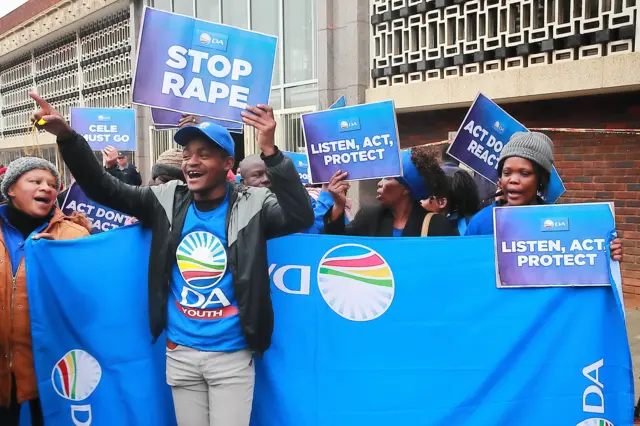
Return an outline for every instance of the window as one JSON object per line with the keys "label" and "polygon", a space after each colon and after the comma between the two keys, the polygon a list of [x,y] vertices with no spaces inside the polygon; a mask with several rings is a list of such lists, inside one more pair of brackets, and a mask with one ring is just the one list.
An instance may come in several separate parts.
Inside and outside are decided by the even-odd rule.
{"label": "window", "polygon": [[247,0],[222,0],[222,23],[233,26],[246,29],[248,28],[248,17]]}
{"label": "window", "polygon": [[310,84],[299,86],[295,86],[285,89],[285,108],[294,108],[312,105],[316,105],[318,96],[317,83]]}
{"label": "window", "polygon": [[281,89],[272,89],[270,93],[269,104],[273,109],[273,110],[277,110],[282,109],[281,93]]}
{"label": "window", "polygon": [[[251,29],[255,31],[270,35],[279,36],[279,30],[280,26],[281,14],[279,7],[280,0],[251,0]],[[280,47],[277,47],[272,85],[277,85],[281,84],[280,79],[279,53]],[[282,38],[279,37],[278,43],[282,43]]]}
{"label": "window", "polygon": [[205,20],[212,22],[220,22],[219,9],[220,4],[219,0],[196,0],[196,17]]}
{"label": "window", "polygon": [[316,17],[315,6],[316,0],[284,0],[284,53],[285,83],[309,80],[316,78],[316,28],[315,21]]}
{"label": "window", "polygon": [[153,3],[153,7],[167,11],[171,11],[172,9],[171,2],[172,4],[171,0],[154,0]]}
{"label": "window", "polygon": [[177,13],[190,16],[194,16],[193,4],[193,0],[173,0],[173,12]]}

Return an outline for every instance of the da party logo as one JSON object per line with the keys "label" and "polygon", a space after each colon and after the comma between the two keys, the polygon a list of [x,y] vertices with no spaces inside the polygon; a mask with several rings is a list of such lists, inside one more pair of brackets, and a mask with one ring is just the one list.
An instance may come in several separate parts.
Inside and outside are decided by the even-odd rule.
{"label": "da party logo", "polygon": [[[100,381],[102,373],[101,366],[95,358],[85,351],[79,349],[75,349],[70,351],[66,354],[57,362],[52,371],[51,381],[56,392],[62,397],[69,400],[78,402],[86,399],[91,395],[98,385]],[[71,405],[71,416],[72,420],[76,426],[87,426],[91,424],[92,419],[91,404],[84,405]]]}
{"label": "da party logo", "polygon": [[351,117],[351,118],[340,120],[339,125],[340,132],[347,132],[351,131],[360,130],[360,121],[358,117]]}
{"label": "da party logo", "polygon": [[335,247],[327,252],[322,259],[318,268],[318,286],[322,296],[332,310],[342,317],[354,321],[369,321],[377,318],[384,314],[391,305],[394,294],[394,277],[388,264],[378,253],[365,246],[353,244],[346,244]]}
{"label": "da party logo", "polygon": [[200,29],[196,29],[193,42],[199,46],[211,49],[222,51],[226,51],[228,44],[228,36],[224,34],[215,33],[206,31]]}
{"label": "da party logo", "polygon": [[545,232],[558,231],[569,231],[569,217],[563,217],[561,218],[553,218],[543,219],[541,226],[541,231]]}
{"label": "da party logo", "polygon": [[213,233],[198,231],[187,234],[178,246],[176,253],[178,268],[186,285],[182,286],[179,300],[176,300],[176,308],[185,316],[192,319],[213,320],[224,318],[237,314],[237,307],[233,306],[222,290],[216,286],[224,276],[227,268],[227,254],[223,243]]}
{"label": "da party logo", "polygon": [[[383,315],[391,306],[394,295],[394,276],[387,262],[380,254],[365,246],[357,244],[342,244],[328,250],[321,259],[317,269],[317,280],[318,288],[324,300],[333,311],[345,319],[360,322],[373,320]],[[282,265],[270,264],[269,273],[276,288],[287,294],[309,296],[311,288],[311,265]]]}
{"label": "da party logo", "polygon": [[614,426],[614,424],[604,419],[598,418],[592,418],[583,421],[577,424],[576,426]]}

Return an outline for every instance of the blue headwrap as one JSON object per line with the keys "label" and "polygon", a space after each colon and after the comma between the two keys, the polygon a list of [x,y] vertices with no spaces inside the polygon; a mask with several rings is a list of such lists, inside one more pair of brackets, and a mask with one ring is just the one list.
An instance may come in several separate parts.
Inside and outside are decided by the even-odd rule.
{"label": "blue headwrap", "polygon": [[401,152],[402,158],[403,174],[404,175],[396,178],[398,181],[409,189],[413,199],[418,201],[426,199],[430,196],[430,192],[426,185],[424,180],[411,160],[411,150],[404,150]]}

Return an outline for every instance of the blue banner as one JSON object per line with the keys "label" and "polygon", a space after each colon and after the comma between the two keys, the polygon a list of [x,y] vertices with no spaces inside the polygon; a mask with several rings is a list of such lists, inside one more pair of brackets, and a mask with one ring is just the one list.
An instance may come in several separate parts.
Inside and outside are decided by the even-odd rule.
{"label": "blue banner", "polygon": [[142,105],[243,123],[241,113],[247,105],[268,104],[277,44],[277,37],[205,21],[181,15],[145,7],[142,24],[133,92],[133,102]]}
{"label": "blue banner", "polygon": [[349,173],[347,180],[358,180],[398,176],[402,175],[399,141],[394,106],[392,101],[383,102],[331,109],[302,115],[302,119],[310,168],[311,179],[312,183],[327,183],[338,170]]}
{"label": "blue banner", "polygon": [[293,162],[300,177],[301,181],[305,185],[309,183],[309,171],[308,158],[306,154],[286,151],[283,151],[283,154],[289,157]]}
{"label": "blue banner", "polygon": [[74,211],[85,215],[92,225],[92,234],[103,232],[120,227],[125,225],[130,216],[124,214],[95,202],[88,198],[79,185],[74,183],[70,186],[61,208],[62,212],[70,216]]}
{"label": "blue banner", "polygon": [[120,151],[136,151],[136,121],[135,110],[131,109],[101,108],[71,108],[70,113],[70,123],[73,129],[84,137],[94,151],[99,151],[109,146],[113,146]]}
{"label": "blue banner", "polygon": [[[479,93],[460,127],[454,140],[449,147],[448,153],[493,183],[497,182],[499,178],[497,169],[500,153],[513,134],[517,132],[524,132],[528,130],[490,99]],[[545,200],[549,203],[554,204],[566,190],[554,166]]]}
{"label": "blue banner", "polygon": [[615,217],[612,203],[584,204],[550,205],[515,207],[498,207],[493,210],[494,219],[497,271],[497,286],[502,287],[615,285],[611,272],[611,260],[608,247],[615,233]]}
{"label": "blue banner", "polygon": [[[493,237],[417,238],[357,238],[332,236],[296,235],[269,242],[269,264],[275,320],[272,346],[256,364],[256,384],[251,426],[515,425],[630,425],[633,420],[633,376],[624,319],[612,287],[499,289],[495,285],[494,248]],[[74,241],[42,241],[28,245],[26,257],[37,373],[47,426],[71,426],[71,415],[85,414],[73,405],[90,406],[94,425],[168,425],[172,417],[163,374],[164,352],[149,345],[146,297],[148,236],[136,226]],[[75,352],[75,360],[82,359],[80,385],[72,399],[67,396],[65,376],[58,371]],[[126,274],[105,274],[100,259],[108,259]],[[87,372],[95,371],[101,367],[101,378],[85,379]]]}
{"label": "blue banner", "polygon": [[152,347],[148,323],[147,270],[151,232],[134,225],[111,232],[71,241],[29,241],[26,245],[27,283],[36,373],[45,422],[46,426],[112,426],[116,425],[155,426],[175,426],[175,419],[170,391],[165,381],[165,340],[161,338]]}

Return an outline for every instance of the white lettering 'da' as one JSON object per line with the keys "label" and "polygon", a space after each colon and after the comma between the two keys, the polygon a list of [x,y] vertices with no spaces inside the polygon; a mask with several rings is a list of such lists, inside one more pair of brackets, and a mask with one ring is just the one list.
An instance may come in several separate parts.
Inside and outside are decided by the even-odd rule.
{"label": "white lettering 'da'", "polygon": [[[596,362],[584,368],[582,371],[583,376],[590,380],[593,384],[588,386],[583,393],[583,412],[596,413],[603,414],[605,410],[603,389],[604,385],[599,380],[599,368],[603,367],[604,363],[602,358]],[[595,371],[595,376],[590,375]]]}
{"label": "white lettering 'da'", "polygon": [[[310,295],[310,273],[311,269],[309,266],[291,265],[286,265],[276,269],[276,265],[272,264],[269,268],[269,274],[272,278],[275,286],[284,293],[300,295]],[[298,271],[300,279],[298,288],[290,288],[286,286],[284,281],[285,275],[289,270],[291,275],[297,275],[294,271]],[[288,283],[291,283],[291,278]]]}

